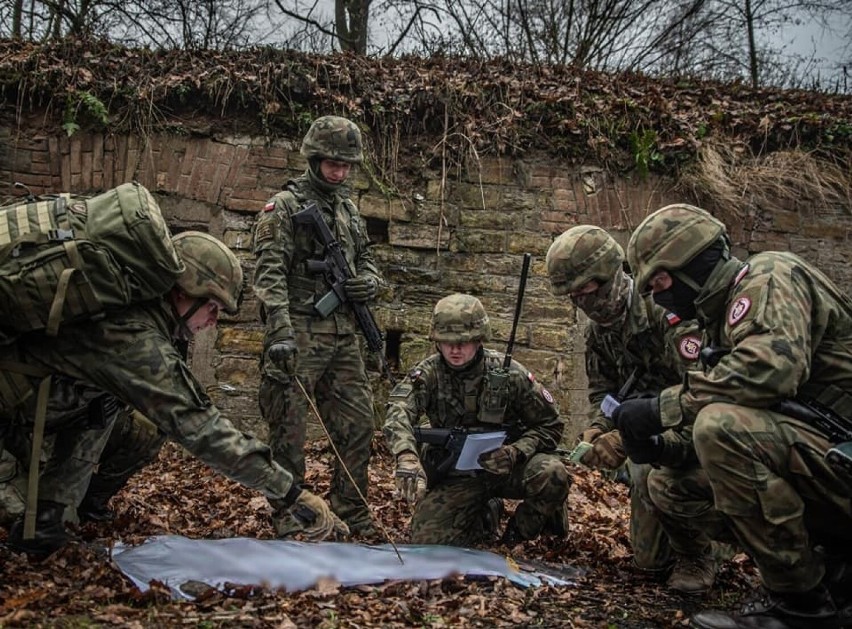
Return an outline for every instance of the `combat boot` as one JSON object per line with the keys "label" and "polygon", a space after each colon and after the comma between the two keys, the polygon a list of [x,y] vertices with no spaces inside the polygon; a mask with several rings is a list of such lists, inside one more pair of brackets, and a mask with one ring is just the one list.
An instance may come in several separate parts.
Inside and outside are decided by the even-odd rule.
{"label": "combat boot", "polygon": [[24,516],[18,519],[13,525],[9,532],[7,546],[15,552],[22,552],[37,557],[46,557],[67,544],[72,538],[65,528],[63,517],[65,505],[54,501],[39,500],[37,504],[37,513],[35,525],[35,533],[32,539],[24,540]]}
{"label": "combat boot", "polygon": [[553,535],[560,539],[567,539],[569,532],[569,507],[567,497],[560,507],[546,518],[543,533]]}
{"label": "combat boot", "polygon": [[842,626],[836,608],[829,592],[825,586],[820,585],[811,590],[799,593],[772,593],[767,591],[753,600],[745,603],[738,612],[726,612],[715,610],[702,611],[692,616],[689,626],[701,629],[823,629]]}
{"label": "combat boot", "polygon": [[519,530],[514,516],[511,516],[508,521],[505,529],[500,539],[500,543],[509,546],[515,546],[526,539],[521,534]]}
{"label": "combat boot", "polygon": [[485,511],[483,515],[483,523],[484,539],[487,541],[493,541],[499,538],[499,532],[500,522],[505,510],[503,499],[495,497],[488,500]]}
{"label": "combat boot", "polygon": [[90,522],[105,522],[112,521],[115,517],[115,512],[107,506],[112,495],[100,495],[89,492],[82,501],[77,510],[78,519],[81,523]]}
{"label": "combat boot", "polygon": [[715,581],[717,566],[716,561],[710,552],[697,555],[690,555],[676,554],[672,572],[667,582],[667,586],[682,593],[693,595],[705,593],[711,589]]}

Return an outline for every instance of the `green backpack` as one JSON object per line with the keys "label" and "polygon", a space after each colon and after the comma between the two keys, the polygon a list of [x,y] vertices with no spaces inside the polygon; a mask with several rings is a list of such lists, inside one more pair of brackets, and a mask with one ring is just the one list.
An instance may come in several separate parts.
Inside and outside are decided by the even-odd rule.
{"label": "green backpack", "polygon": [[101,317],[107,311],[161,296],[171,288],[184,268],[173,246],[170,234],[157,203],[146,188],[136,183],[127,183],[88,199],[62,194],[51,198],[0,208],[0,342],[13,339],[20,333],[42,330],[48,335],[57,336],[61,323]]}

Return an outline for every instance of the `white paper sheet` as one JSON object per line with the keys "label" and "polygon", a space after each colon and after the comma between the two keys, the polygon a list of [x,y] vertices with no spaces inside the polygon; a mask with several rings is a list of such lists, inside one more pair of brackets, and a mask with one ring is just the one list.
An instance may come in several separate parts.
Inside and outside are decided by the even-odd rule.
{"label": "white paper sheet", "polygon": [[608,394],[602,401],[600,407],[605,417],[611,418],[614,410],[620,406],[620,402],[613,396]]}
{"label": "white paper sheet", "polygon": [[460,471],[477,470],[482,468],[478,462],[479,455],[498,449],[504,443],[506,436],[506,431],[494,431],[496,432],[476,433],[468,434],[465,441],[456,464],[456,469]]}

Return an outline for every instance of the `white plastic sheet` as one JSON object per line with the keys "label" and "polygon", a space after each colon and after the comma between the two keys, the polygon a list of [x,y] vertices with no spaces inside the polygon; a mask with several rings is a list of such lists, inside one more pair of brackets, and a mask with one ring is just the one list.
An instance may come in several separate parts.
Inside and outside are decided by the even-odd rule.
{"label": "white plastic sheet", "polygon": [[339,542],[305,543],[293,541],[234,538],[215,540],[196,540],[178,536],[158,536],[137,547],[117,546],[113,552],[113,559],[122,571],[140,590],[145,591],[152,579],[166,584],[176,598],[193,598],[182,586],[194,582],[201,582],[218,589],[226,585],[261,585],[293,591],[309,589],[322,579],[333,579],[345,586],[380,583],[389,580],[426,580],[443,578],[456,574],[471,576],[502,576],[523,587],[549,585],[571,585],[572,569],[550,570],[546,567],[519,566],[510,559],[491,552],[437,545],[398,545],[403,564],[390,545],[371,546]]}

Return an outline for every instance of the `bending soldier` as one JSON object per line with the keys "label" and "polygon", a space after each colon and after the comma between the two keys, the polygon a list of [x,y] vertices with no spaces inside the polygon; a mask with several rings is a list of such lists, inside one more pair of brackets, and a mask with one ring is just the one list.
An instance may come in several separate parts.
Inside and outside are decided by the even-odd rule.
{"label": "bending soldier", "polygon": [[[434,308],[430,336],[439,351],[417,365],[391,392],[383,433],[397,461],[396,474],[398,487],[408,501],[416,503],[411,523],[412,542],[428,544],[470,545],[496,535],[503,498],[523,499],[508,524],[502,540],[507,543],[534,538],[545,531],[565,537],[568,531],[567,501],[571,479],[564,465],[554,453],[565,427],[553,398],[519,362],[512,361],[507,375],[502,370],[504,355],[482,347],[490,337],[490,322],[481,302],[471,295],[455,294],[441,299]],[[464,472],[443,464],[451,453],[436,445],[418,446],[414,428],[424,416],[432,427],[462,431],[503,430],[508,434],[503,445],[478,457],[482,470]]]}
{"label": "bending soldier", "polygon": [[[79,427],[57,443],[40,476],[35,536],[25,538],[23,521],[17,521],[10,530],[9,543],[13,548],[35,554],[48,554],[69,540],[62,516],[66,506],[79,506],[117,412],[119,400],[141,411],[158,429],[219,472],[276,500],[313,513],[311,533],[320,538],[345,528],[322,499],[300,488],[289,472],[273,462],[268,446],[238,431],[227,419],[223,418],[194,377],[174,344],[177,339],[187,339],[198,331],[216,323],[220,310],[236,313],[242,288],[242,271],[238,260],[224,244],[202,232],[184,232],[172,238],[175,250],[184,268],[170,292],[161,298],[106,312],[102,318],[64,324],[58,337],[35,332],[5,348],[10,362],[52,372],[50,395],[46,416],[47,431],[73,424]],[[27,428],[35,415],[35,396],[31,396],[0,416],[4,428],[11,426]]]}
{"label": "bending soldier", "polygon": [[[382,280],[369,249],[365,225],[351,199],[346,185],[352,166],[363,161],[362,140],[358,126],[343,117],[327,116],[316,119],[303,140],[301,152],[308,160],[308,170],[269,201],[258,218],[254,238],[254,251],[257,258],[253,288],[261,303],[266,328],[259,399],[261,412],[269,426],[271,447],[276,461],[292,472],[300,483],[305,475],[304,449],[309,405],[298,383],[312,396],[334,443],[358,487],[353,487],[339,462],[335,460],[329,498],[333,510],[359,535],[374,534],[369,509],[359,495],[368,496],[367,472],[374,429],[372,393],[361,352],[359,330],[348,302],[366,303],[374,300]],[[291,217],[308,201],[314,201],[338,241],[354,276],[345,283],[346,300],[325,316],[315,307],[332,287],[322,271],[312,270],[323,264],[326,252],[309,226],[295,224]],[[272,517],[279,537],[297,533],[303,526],[283,508]]]}
{"label": "bending soldier", "polygon": [[[650,475],[651,499],[672,518],[695,528],[711,528],[722,519],[728,522],[740,544],[757,564],[767,594],[745,605],[739,613],[705,611],[694,615],[689,625],[706,629],[748,627],[831,627],[850,622],[848,608],[843,621],[837,609],[851,604],[852,486],[824,457],[832,444],[827,433],[795,409],[821,409],[847,425],[852,424],[852,303],[824,274],[797,256],[784,252],[762,252],[742,261],[731,255],[726,227],[706,211],[683,203],[664,207],[643,220],[630,239],[627,252],[640,291],[652,291],[654,300],[684,318],[695,318],[705,327],[705,348],[721,350],[717,364],[687,374],[684,385],[664,390],[658,398],[628,401],[616,410],[613,419],[626,438],[644,441],[672,427],[690,426],[701,469],[682,483],[667,477],[665,468]],[[703,508],[686,513],[676,507],[686,501]]]}
{"label": "bending soldier", "polygon": [[[589,225],[580,225],[567,230],[554,241],[545,257],[553,294],[566,296],[592,320],[586,331],[586,372],[589,383],[590,412],[587,426],[578,441],[592,444],[580,462],[592,467],[614,471],[626,462],[630,479],[630,537],[636,567],[644,570],[665,571],[677,560],[667,583],[673,589],[693,593],[711,588],[715,575],[715,563],[710,555],[693,562],[691,555],[681,552],[673,554],[669,538],[661,524],[649,495],[647,479],[652,464],[676,468],[695,459],[690,446],[674,433],[667,434],[668,446],[662,452],[634,452],[628,461],[620,434],[611,420],[611,406],[625,396],[657,394],[666,387],[679,383],[687,370],[696,368],[701,344],[700,334],[695,321],[685,321],[635,293],[632,278],[624,272],[624,253],[620,245],[602,228]],[[680,545],[690,545],[692,539],[679,540]],[[681,550],[676,540],[674,551]]]}

